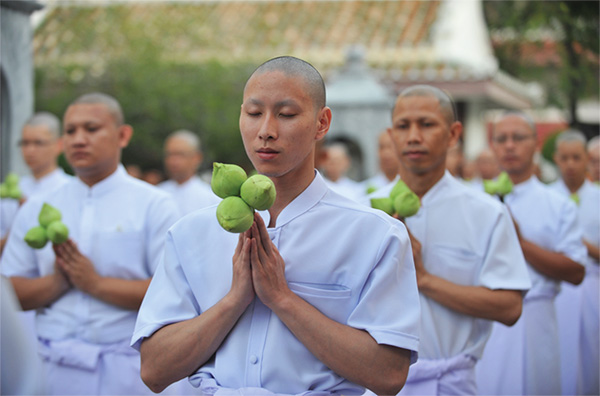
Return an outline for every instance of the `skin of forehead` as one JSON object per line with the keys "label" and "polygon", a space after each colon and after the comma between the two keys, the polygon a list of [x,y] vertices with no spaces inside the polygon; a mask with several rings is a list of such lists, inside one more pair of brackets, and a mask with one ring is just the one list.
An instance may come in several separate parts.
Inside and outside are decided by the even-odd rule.
{"label": "skin of forehead", "polygon": [[505,123],[503,122],[518,120],[521,125],[525,127],[528,131],[536,133],[537,132],[533,129],[531,127],[528,120],[525,117],[518,114],[509,114],[502,117],[495,123],[494,128],[494,132],[496,131],[499,125]]}
{"label": "skin of forehead", "polygon": [[435,99],[438,105],[436,111],[440,113],[448,125],[451,125],[454,121],[453,110],[447,106],[444,106],[440,100],[436,95],[432,93],[422,92],[415,93],[404,95],[400,95],[398,98],[394,107],[394,116],[398,106],[403,99],[420,98],[430,98]]}
{"label": "skin of forehead", "polygon": [[120,126],[119,119],[119,115],[114,112],[108,105],[102,102],[98,101],[99,102],[75,102],[70,105],[65,113],[65,117],[64,118],[66,122],[66,116],[69,110],[77,106],[88,106],[101,107],[110,117],[110,118],[116,126]]}
{"label": "skin of forehead", "polygon": [[311,80],[301,72],[292,71],[281,68],[265,68],[264,70],[260,69],[254,72],[248,80],[245,86],[244,91],[244,97],[248,87],[253,79],[257,78],[273,73],[278,73],[282,75],[287,78],[299,78],[303,81],[302,87],[303,91],[307,93],[312,102],[315,106],[316,109],[320,109],[318,105],[318,101],[317,98],[319,94],[317,93],[319,90]]}

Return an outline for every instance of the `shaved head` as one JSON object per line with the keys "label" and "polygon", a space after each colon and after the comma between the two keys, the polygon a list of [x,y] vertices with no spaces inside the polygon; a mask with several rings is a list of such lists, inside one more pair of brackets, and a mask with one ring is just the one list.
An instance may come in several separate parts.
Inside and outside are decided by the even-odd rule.
{"label": "shaved head", "polygon": [[69,105],[84,104],[101,104],[105,106],[109,111],[118,127],[124,124],[124,117],[123,112],[121,106],[117,100],[113,97],[109,95],[102,93],[96,92],[88,93],[80,96]]}
{"label": "shaved head", "polygon": [[326,106],[325,84],[321,75],[312,65],[305,61],[291,56],[283,56],[268,60],[258,67],[252,74],[249,80],[256,75],[277,71],[281,72],[287,76],[300,77],[306,82],[308,92],[318,110]]}
{"label": "shaved head", "polygon": [[438,100],[441,112],[449,125],[458,120],[453,100],[446,92],[436,87],[428,85],[416,85],[405,89],[399,94],[398,99],[406,97],[418,96],[419,97],[434,97]]}

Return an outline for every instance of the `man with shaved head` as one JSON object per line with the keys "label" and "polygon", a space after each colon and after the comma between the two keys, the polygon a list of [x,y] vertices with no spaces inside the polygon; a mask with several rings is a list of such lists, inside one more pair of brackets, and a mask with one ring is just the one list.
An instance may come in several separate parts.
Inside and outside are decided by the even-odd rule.
{"label": "man with shaved head", "polygon": [[43,193],[58,187],[72,178],[58,166],[58,158],[62,151],[61,128],[60,120],[54,114],[47,112],[37,112],[26,122],[21,131],[21,138],[18,143],[24,160],[31,173],[20,178],[19,187],[23,195],[21,202],[7,198],[2,198],[0,202],[0,254],[4,245],[20,204],[26,199],[35,195]]}
{"label": "man with shaved head", "polygon": [[[151,393],[139,378],[139,354],[129,346],[129,342],[139,307],[161,254],[167,229],[178,219],[178,212],[172,199],[166,192],[128,175],[120,161],[122,149],[128,145],[134,129],[124,122],[122,110],[117,100],[103,93],[89,93],[78,98],[66,108],[63,120],[63,142],[66,159],[77,176],[48,194],[30,199],[19,210],[2,256],[1,273],[10,279],[23,310],[35,310],[38,350],[44,364],[46,395],[139,395]],[[25,244],[24,237],[28,230],[39,224],[38,215],[45,202],[61,212],[62,222],[69,228],[69,238],[61,244],[47,243],[42,249],[34,249]]]}
{"label": "man with shaved head", "polygon": [[554,158],[562,177],[551,185],[556,192],[575,201],[578,209],[578,221],[588,253],[585,261],[586,273],[582,284],[577,286],[563,282],[561,290],[556,299],[561,351],[561,375],[563,394],[599,394],[600,351],[599,340],[600,328],[599,323],[600,305],[599,282],[600,278],[599,263],[600,228],[600,188],[586,178],[589,160],[586,150],[587,139],[582,132],[574,129],[568,129],[560,134],[556,140]]}
{"label": "man with shaved head", "polygon": [[498,395],[512,394],[531,395],[553,395],[561,393],[560,357],[558,342],[558,328],[554,301],[563,281],[576,285],[583,280],[585,269],[583,264],[586,254],[577,220],[576,206],[573,202],[553,191],[536,177],[534,159],[537,148],[537,139],[535,123],[527,114],[520,112],[508,112],[501,115],[494,125],[491,146],[502,170],[507,172],[514,186],[511,193],[504,197],[504,202],[510,210],[518,230],[520,244],[528,266],[529,275],[532,281],[532,287],[524,298],[522,316],[512,328],[496,323],[487,345],[478,373],[478,382],[483,394]]}
{"label": "man with shaved head", "polygon": [[202,162],[203,158],[201,147],[200,139],[197,134],[187,130],[179,130],[170,134],[165,141],[164,148],[164,163],[166,172],[169,179],[158,184],[158,187],[170,193],[174,198],[180,211],[182,216],[204,207],[219,203],[220,199],[214,194],[209,184],[203,181],[196,173]]}
{"label": "man with shaved head", "polygon": [[163,262],[153,280],[140,310],[132,344],[141,351],[142,364],[141,376],[152,390],[160,391],[173,382],[186,377],[205,394],[270,395],[362,395],[366,388],[383,395],[396,394],[403,386],[410,363],[415,361],[418,345],[418,298],[408,236],[398,221],[331,191],[314,167],[315,146],[329,131],[332,113],[325,103],[324,84],[317,70],[305,61],[292,57],[281,57],[267,61],[251,75],[245,86],[239,122],[242,139],[248,156],[258,172],[271,178],[276,188],[276,200],[269,210],[255,213],[252,228],[238,235],[226,232],[217,222],[214,206],[197,211],[183,218],[168,233]]}
{"label": "man with shaved head", "polygon": [[[505,207],[495,200],[467,186],[452,176],[446,168],[446,157],[449,149],[457,143],[462,132],[462,124],[457,119],[452,100],[448,94],[434,86],[418,85],[403,90],[396,100],[392,115],[392,126],[388,130],[400,163],[399,176],[419,198],[422,205],[417,214],[403,220],[410,234],[421,304],[421,344],[419,360],[411,369],[401,395],[478,395],[475,378],[475,365],[482,354],[494,320],[511,326],[521,315],[522,292],[530,287],[523,258],[513,224]],[[395,182],[374,193],[373,197],[388,196]]]}

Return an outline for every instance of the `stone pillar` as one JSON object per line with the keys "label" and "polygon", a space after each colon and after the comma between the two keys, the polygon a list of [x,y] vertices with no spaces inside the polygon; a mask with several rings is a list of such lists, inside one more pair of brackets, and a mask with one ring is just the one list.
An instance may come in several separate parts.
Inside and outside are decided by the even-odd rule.
{"label": "stone pillar", "polygon": [[2,0],[0,4],[1,9],[0,18],[0,68],[2,84],[1,89],[2,110],[1,117],[1,158],[0,175],[2,179],[8,172],[12,171],[20,175],[30,172],[24,162],[17,144],[24,122],[32,115],[34,108],[34,81],[32,49],[33,31],[30,20],[30,14],[43,7],[35,1],[24,0],[20,1]]}
{"label": "stone pillar", "polygon": [[367,67],[362,49],[356,47],[350,49],[347,54],[346,63],[337,74],[327,82],[327,104],[332,110],[333,115],[332,124],[327,137],[330,139],[335,138],[342,138],[350,140],[358,145],[362,152],[363,163],[359,164],[355,162],[349,176],[356,180],[361,180],[372,176],[378,172],[378,156],[377,152],[379,132],[391,125],[391,111],[394,99],[390,92],[381,84],[377,80]]}

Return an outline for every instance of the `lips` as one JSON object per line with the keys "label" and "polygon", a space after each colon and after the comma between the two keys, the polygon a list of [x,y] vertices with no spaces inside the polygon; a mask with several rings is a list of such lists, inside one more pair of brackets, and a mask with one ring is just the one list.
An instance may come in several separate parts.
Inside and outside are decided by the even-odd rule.
{"label": "lips", "polygon": [[73,151],[75,152],[71,152],[69,156],[72,160],[84,159],[88,157],[89,155],[90,154],[84,151]]}
{"label": "lips", "polygon": [[258,155],[259,158],[263,160],[270,160],[274,158],[278,155],[279,151],[269,148],[261,148],[256,151]]}
{"label": "lips", "polygon": [[427,154],[427,151],[425,150],[418,150],[412,149],[414,150],[405,150],[403,153],[404,156],[410,159],[419,159],[423,157]]}

